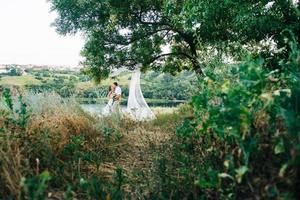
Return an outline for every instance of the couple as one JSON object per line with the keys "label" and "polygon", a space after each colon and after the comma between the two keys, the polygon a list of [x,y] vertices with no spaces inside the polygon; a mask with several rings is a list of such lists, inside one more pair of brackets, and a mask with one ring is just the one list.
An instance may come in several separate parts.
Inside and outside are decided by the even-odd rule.
{"label": "couple", "polygon": [[104,113],[107,114],[107,115],[117,111],[119,111],[119,105],[121,100],[122,90],[120,86],[119,86],[117,82],[114,82],[109,88],[107,98],[108,96],[108,102],[105,108],[104,109]]}

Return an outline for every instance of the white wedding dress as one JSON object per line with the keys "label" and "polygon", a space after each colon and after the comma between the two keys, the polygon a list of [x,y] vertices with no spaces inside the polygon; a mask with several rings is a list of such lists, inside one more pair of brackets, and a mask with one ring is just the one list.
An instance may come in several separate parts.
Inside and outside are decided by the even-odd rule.
{"label": "white wedding dress", "polygon": [[155,118],[154,114],[149,107],[144,98],[141,90],[140,83],[140,77],[141,73],[139,69],[137,69],[132,75],[130,84],[129,93],[128,103],[127,107],[127,111],[132,118],[138,121],[142,121],[151,120]]}
{"label": "white wedding dress", "polygon": [[109,100],[106,106],[102,109],[102,113],[100,113],[104,116],[108,116],[112,113],[113,105],[114,102],[112,98],[110,99]]}
{"label": "white wedding dress", "polygon": [[[140,121],[145,121],[155,119],[155,116],[151,109],[150,109],[143,96],[140,85],[140,79],[141,73],[139,69],[137,69],[132,73],[131,82],[130,80],[129,95],[128,100],[127,109],[121,111],[125,114],[126,113],[132,118],[135,120]],[[109,99],[108,103],[107,104],[102,110],[102,111],[101,115],[106,116],[107,116],[111,115],[114,110],[114,103],[113,99]],[[118,70],[113,73],[115,77],[119,74]]]}

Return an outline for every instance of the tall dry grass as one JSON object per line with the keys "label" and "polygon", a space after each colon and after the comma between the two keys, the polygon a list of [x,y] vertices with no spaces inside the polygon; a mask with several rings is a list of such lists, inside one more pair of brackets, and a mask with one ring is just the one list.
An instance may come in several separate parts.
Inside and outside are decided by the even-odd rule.
{"label": "tall dry grass", "polygon": [[[0,194],[15,197],[16,199],[20,199],[21,197],[21,183],[20,185],[24,172],[24,170],[26,170],[24,159],[21,154],[21,147],[16,143],[12,143],[8,141],[6,145],[1,144],[0,151],[1,162],[0,167],[0,187],[2,191],[0,191]],[[2,140],[1,143],[3,142]]]}
{"label": "tall dry grass", "polygon": [[[117,148],[114,147],[115,135],[104,136],[105,128],[111,125],[105,125],[105,118],[96,118],[83,111],[78,103],[73,99],[64,99],[54,93],[35,94],[25,93],[23,97],[29,117],[28,122],[25,128],[21,129],[18,125],[19,116],[18,115],[21,105],[16,96],[12,96],[14,107],[13,112],[7,107],[2,98],[0,105],[0,126],[5,131],[0,139],[0,196],[16,199],[22,199],[26,197],[23,188],[21,180],[37,175],[45,170],[50,172],[51,176],[55,177],[56,181],[53,181],[53,187],[58,189],[60,186],[64,187],[69,184],[74,184],[78,175],[78,169],[84,173],[80,176],[87,177],[92,174],[96,174],[103,175],[103,171],[107,170],[100,165],[108,160],[114,160],[113,156],[117,157]],[[89,155],[91,158],[84,158]],[[108,166],[107,164],[102,166]]]}
{"label": "tall dry grass", "polygon": [[[75,99],[64,99],[54,93],[35,94],[23,93],[23,98],[26,104],[29,117],[27,126],[23,129],[12,123],[6,127],[6,135],[15,135],[14,140],[8,137],[0,138],[0,196],[16,199],[25,199],[30,196],[28,188],[35,187],[40,184],[40,173],[48,171],[52,179],[42,195],[60,196],[59,200],[67,193],[66,188],[72,188],[72,194],[74,198],[80,199],[95,198],[90,194],[98,190],[110,195],[116,192],[113,184],[116,170],[121,167],[127,178],[123,188],[127,196],[134,196],[139,198],[146,194],[150,188],[154,188],[159,179],[155,174],[155,161],[160,153],[169,154],[162,151],[160,145],[165,144],[173,137],[177,124],[181,123],[184,117],[190,116],[192,112],[191,107],[183,105],[176,109],[169,109],[167,113],[159,109],[155,110],[157,117],[154,121],[136,122],[125,117],[114,116],[108,117],[101,117],[93,116],[83,111]],[[0,128],[10,117],[18,120],[19,116],[17,112],[21,107],[15,92],[13,98],[15,109],[13,113],[0,100]],[[91,180],[88,186],[94,188],[93,184],[97,184],[97,189],[91,189],[86,192],[82,191],[80,184],[91,179],[92,176],[101,181],[101,186]],[[144,174],[140,177],[136,172]]]}
{"label": "tall dry grass", "polygon": [[49,93],[45,94],[38,94],[34,95],[30,94],[25,97],[26,101],[29,105],[29,109],[32,113],[28,126],[27,131],[29,137],[35,138],[37,133],[46,132],[51,139],[48,141],[50,146],[55,150],[58,151],[63,148],[65,144],[69,141],[71,136],[77,136],[84,133],[87,137],[93,137],[100,132],[96,129],[97,121],[92,117],[86,113],[84,113],[77,102],[73,99],[64,99],[54,93]]}

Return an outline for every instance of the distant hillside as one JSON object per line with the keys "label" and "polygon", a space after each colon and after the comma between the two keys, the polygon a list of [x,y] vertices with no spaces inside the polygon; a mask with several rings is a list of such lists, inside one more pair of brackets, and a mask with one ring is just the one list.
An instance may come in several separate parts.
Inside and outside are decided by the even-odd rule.
{"label": "distant hillside", "polygon": [[[0,85],[4,87],[15,86],[39,93],[46,91],[55,91],[63,97],[75,96],[81,99],[89,99],[105,98],[109,85],[116,81],[120,84],[123,90],[124,97],[128,96],[129,85],[131,77],[131,72],[123,72],[114,78],[109,78],[103,81],[99,84],[95,84],[89,77],[78,72],[67,70],[62,71],[44,70],[27,70],[26,75],[18,76],[12,76],[4,75],[0,80]],[[175,76],[158,72],[150,71],[141,75],[141,85],[145,98],[152,99],[175,100],[186,100],[191,96],[193,91],[195,91],[197,79],[193,73],[189,72],[183,72]]]}

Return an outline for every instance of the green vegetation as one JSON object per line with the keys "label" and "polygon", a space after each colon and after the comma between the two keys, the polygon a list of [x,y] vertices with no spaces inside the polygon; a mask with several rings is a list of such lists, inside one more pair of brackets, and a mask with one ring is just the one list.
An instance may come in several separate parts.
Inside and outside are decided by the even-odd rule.
{"label": "green vegetation", "polygon": [[[15,101],[8,89],[5,89],[2,96],[2,101],[0,105],[1,115],[0,122],[1,126],[0,153],[1,158],[0,173],[0,196],[7,198],[20,199],[46,199],[46,196],[61,199],[77,198],[82,199],[96,199],[101,198],[118,199],[130,197],[129,191],[124,189],[125,185],[132,188],[134,181],[127,176],[132,176],[130,168],[124,169],[132,164],[127,156],[131,155],[126,151],[131,151],[135,153],[138,147],[132,146],[132,138],[139,134],[134,127],[152,131],[139,139],[149,142],[147,137],[153,137],[152,132],[156,131],[159,137],[150,139],[154,143],[160,137],[164,138],[166,132],[162,132],[156,121],[149,123],[141,124],[128,119],[110,118],[95,118],[83,112],[78,104],[73,99],[64,99],[54,93],[42,94],[27,94]],[[178,113],[172,118],[166,117],[169,121],[169,128],[174,127],[178,124],[183,116]],[[119,160],[125,160],[124,164]],[[137,156],[135,161],[139,162]]]}
{"label": "green vegetation", "polygon": [[[101,84],[96,84],[90,80],[87,76],[77,72],[69,71],[64,72],[58,71],[50,71],[46,69],[45,70],[35,71],[28,70],[28,75],[18,76],[5,76],[0,80],[0,84],[4,86],[16,86],[30,91],[36,93],[49,92],[54,91],[64,97],[68,97],[75,96],[80,102],[92,103],[105,101],[109,85],[116,81],[121,85],[124,93],[123,98],[125,104],[126,102],[129,90],[129,85],[131,76],[131,72],[125,72],[114,78],[107,79],[101,82]],[[194,86],[196,82],[196,78],[195,74],[186,71],[179,74],[178,76],[174,77],[169,74],[163,74],[151,71],[142,75],[141,86],[145,97],[149,103],[164,103],[175,100],[188,100],[196,89]]]}
{"label": "green vegetation", "polygon": [[10,85],[17,86],[34,85],[40,85],[42,81],[35,79],[35,77],[31,75],[25,75],[23,76],[3,76],[0,81],[0,85]]}
{"label": "green vegetation", "polygon": [[[93,0],[51,0],[52,8],[59,14],[55,23],[59,32],[64,34],[82,31],[87,40],[83,53],[86,73],[103,82],[103,86],[91,87],[88,78],[84,75],[61,72],[59,76],[48,72],[29,72],[41,81],[41,85],[26,86],[32,92],[3,89],[0,104],[0,198],[7,199],[117,199],[174,199],[241,200],[245,199],[290,200],[300,199],[300,44],[299,29],[300,20],[299,1],[243,1],[153,0],[149,1]],[[151,121],[137,122],[130,119],[126,114],[101,117],[90,115],[82,110],[74,97],[74,91],[81,89],[76,96],[93,100],[106,94],[108,81],[107,77],[112,67],[126,66],[131,67],[137,63],[143,65],[143,69],[153,68],[141,78],[144,96],[168,99],[189,99],[189,102],[165,113],[156,110],[157,118]],[[126,94],[128,75],[123,74],[120,81]],[[161,45],[170,45],[170,53],[162,56]],[[175,77],[161,73],[156,69],[177,74]]]}
{"label": "green vegetation", "polygon": [[300,89],[299,47],[290,42],[292,51],[288,60],[281,62],[284,71],[268,70],[263,59],[250,57],[242,63],[211,70],[208,78],[199,81],[200,92],[193,97],[190,105],[181,106],[169,113],[157,114],[157,119],[147,122],[134,122],[125,116],[121,119],[117,117],[101,118],[91,116],[83,112],[73,99],[64,99],[54,94],[46,94],[26,95],[17,99],[11,96],[9,90],[4,90],[0,107],[1,112],[0,169],[0,195],[6,198],[21,199],[74,199],[137,199],[277,199],[298,200],[299,168],[299,139],[300,129],[299,125],[300,113],[299,107]]}
{"label": "green vegetation", "polygon": [[266,70],[266,62],[260,58],[247,60],[236,66],[232,66],[228,69],[222,69],[222,74],[218,75],[213,70],[209,77],[201,82],[201,92],[193,97],[192,102],[194,109],[194,119],[184,121],[176,130],[176,142],[169,148],[173,156],[161,156],[159,172],[163,186],[161,193],[156,194],[154,198],[170,198],[169,194],[173,194],[172,198],[177,199],[189,198],[194,199],[200,197],[207,199],[298,199],[299,169],[299,141],[300,128],[298,122],[300,118],[299,102],[299,85],[300,81],[299,60],[300,52],[297,46],[288,61],[282,63],[285,72],[272,71]]}
{"label": "green vegetation", "polygon": [[[282,36],[282,31],[287,29],[297,34],[300,32],[299,19],[299,3],[291,0],[280,0],[275,3],[267,0],[256,1],[222,0],[184,0],[136,0],[132,1],[116,0],[110,0],[100,1],[96,0],[82,1],[51,0],[52,9],[59,13],[55,23],[59,34],[73,34],[77,32],[83,33],[87,39],[82,53],[85,57],[86,72],[98,80],[106,79],[111,69],[124,66],[130,68],[140,64],[145,68],[159,69],[173,74],[182,70],[193,70],[198,74],[202,74],[205,67],[212,59],[230,57],[239,60],[243,57],[242,53],[246,50],[256,51],[257,49],[266,50],[260,54],[274,68],[279,66],[277,56],[272,56],[274,52],[268,50],[265,44],[270,39],[275,42],[278,49],[288,48]],[[170,52],[163,52],[160,47],[164,45],[170,45]],[[286,56],[286,51],[276,52],[281,56]],[[299,35],[297,39],[299,43]]]}

